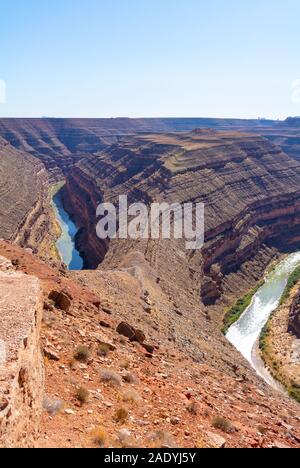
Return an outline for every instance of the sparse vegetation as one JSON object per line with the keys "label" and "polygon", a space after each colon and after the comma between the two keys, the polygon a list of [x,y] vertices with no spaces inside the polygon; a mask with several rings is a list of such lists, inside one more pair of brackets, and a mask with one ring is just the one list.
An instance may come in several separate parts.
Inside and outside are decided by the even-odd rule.
{"label": "sparse vegetation", "polygon": [[187,410],[191,415],[195,415],[195,417],[198,413],[198,406],[197,402],[194,401],[192,402],[187,406]]}
{"label": "sparse vegetation", "polygon": [[104,447],[107,439],[107,435],[105,429],[102,427],[95,429],[92,434],[93,440],[93,441],[97,446],[101,448]]}
{"label": "sparse vegetation", "polygon": [[266,427],[259,425],[257,429],[260,434],[262,435],[266,435],[268,431],[268,429]]}
{"label": "sparse vegetation", "polygon": [[74,359],[80,362],[85,363],[89,361],[90,357],[90,351],[86,346],[82,345],[79,345],[75,350],[74,355]]}
{"label": "sparse vegetation", "polygon": [[131,373],[126,373],[123,377],[124,382],[125,382],[129,384],[133,384],[137,382],[137,378]]}
{"label": "sparse vegetation", "polygon": [[108,344],[102,343],[98,345],[98,347],[97,354],[102,357],[106,357],[109,353],[110,352],[110,348]]}
{"label": "sparse vegetation", "polygon": [[76,399],[78,400],[81,405],[83,405],[87,403],[89,399],[89,392],[87,388],[81,386],[76,389],[75,394]]}
{"label": "sparse vegetation", "polygon": [[121,424],[125,423],[127,420],[129,415],[128,411],[125,407],[121,407],[115,412],[114,417],[114,421]]}
{"label": "sparse vegetation", "polygon": [[61,400],[57,398],[53,398],[45,397],[43,404],[43,408],[52,416],[57,414],[61,412],[63,410],[64,404]]}
{"label": "sparse vegetation", "polygon": [[226,433],[231,433],[235,431],[235,429],[231,422],[224,418],[219,416],[218,416],[213,419],[212,426],[216,429],[218,429]]}
{"label": "sparse vegetation", "polygon": [[241,316],[250,305],[253,297],[259,289],[264,283],[264,281],[259,282],[251,291],[242,298],[238,300],[234,306],[228,310],[224,317],[223,324],[222,333],[225,335],[233,324],[238,321]]}
{"label": "sparse vegetation", "polygon": [[290,295],[290,293],[293,288],[300,280],[300,266],[298,266],[291,274],[289,277],[286,287],[280,301],[280,305],[283,305]]}
{"label": "sparse vegetation", "polygon": [[108,369],[102,369],[100,372],[100,380],[104,383],[110,384],[117,387],[121,385],[122,381],[120,375],[115,372]]}
{"label": "sparse vegetation", "polygon": [[149,435],[148,440],[154,448],[169,447],[173,448],[174,444],[174,443],[171,435],[167,432],[160,430],[157,431]]}
{"label": "sparse vegetation", "polygon": [[133,442],[130,431],[126,429],[121,429],[118,433],[118,440],[122,448],[132,448],[133,446]]}
{"label": "sparse vegetation", "polygon": [[122,397],[124,402],[131,403],[137,403],[142,400],[140,396],[135,390],[131,389],[129,390],[124,391]]}
{"label": "sparse vegetation", "polygon": [[259,342],[259,347],[262,352],[266,351],[267,347],[267,339],[270,333],[270,326],[273,315],[272,313],[268,321],[264,327],[263,328],[260,335]]}
{"label": "sparse vegetation", "polygon": [[300,389],[298,385],[293,385],[289,388],[289,392],[290,396],[300,403]]}
{"label": "sparse vegetation", "polygon": [[54,416],[62,411],[64,405],[63,401],[58,398],[51,398],[47,397],[44,399],[43,406],[44,410],[49,414],[52,416]]}
{"label": "sparse vegetation", "polygon": [[130,367],[130,362],[127,360],[123,361],[120,364],[120,369],[124,370],[128,370]]}

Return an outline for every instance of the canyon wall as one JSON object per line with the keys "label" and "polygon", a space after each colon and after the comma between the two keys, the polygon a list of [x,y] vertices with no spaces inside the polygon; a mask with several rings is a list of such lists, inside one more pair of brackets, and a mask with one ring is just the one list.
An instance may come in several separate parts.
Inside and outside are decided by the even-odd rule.
{"label": "canyon wall", "polygon": [[48,176],[45,167],[42,162],[23,151],[17,150],[0,137],[0,238],[17,242],[21,246],[28,247],[42,254],[47,251],[51,241],[51,223],[49,207],[49,187]]}
{"label": "canyon wall", "polygon": [[42,407],[44,388],[44,378],[43,361],[40,349],[40,333],[42,314],[42,301],[40,285],[36,278],[14,271],[11,263],[0,256],[0,308],[1,312],[0,331],[0,447],[5,448],[33,447],[38,432],[39,422],[42,411]]}
{"label": "canyon wall", "polygon": [[[93,267],[102,262],[109,247],[96,237],[96,206],[101,201],[117,201],[118,195],[127,194],[130,201],[182,203],[191,201],[205,203],[205,245],[201,252],[187,252],[180,241],[173,241],[175,250],[182,251],[185,258],[185,282],[194,281],[194,287],[199,289],[205,305],[213,304],[225,293],[235,293],[238,274],[241,282],[246,278],[252,282],[258,279],[276,252],[291,249],[300,244],[300,165],[263,137],[247,134],[201,130],[186,134],[154,134],[125,138],[96,155],[90,155],[79,162],[69,174],[65,191],[65,202],[68,210],[72,212],[81,230],[79,246],[88,259],[87,264]],[[126,252],[138,248],[144,252],[151,265],[155,264],[159,276],[164,276],[165,264],[168,258],[164,241],[129,241],[124,242],[111,241],[107,261],[116,266],[116,258],[121,258]],[[178,277],[184,275],[182,267]]]}
{"label": "canyon wall", "polygon": [[300,143],[300,124],[298,119],[289,119],[284,122],[264,120],[220,119],[190,118],[177,119],[173,118],[165,119],[130,119],[126,118],[106,119],[53,119],[49,118],[37,119],[9,119],[1,118],[0,123],[0,135],[14,147],[36,157],[42,161],[48,171],[51,181],[55,182],[63,179],[76,162],[87,154],[98,152],[117,142],[125,136],[148,133],[183,132],[191,131],[196,128],[209,128],[220,130],[248,131],[267,136],[271,140],[282,146],[283,150],[297,159],[299,155]]}

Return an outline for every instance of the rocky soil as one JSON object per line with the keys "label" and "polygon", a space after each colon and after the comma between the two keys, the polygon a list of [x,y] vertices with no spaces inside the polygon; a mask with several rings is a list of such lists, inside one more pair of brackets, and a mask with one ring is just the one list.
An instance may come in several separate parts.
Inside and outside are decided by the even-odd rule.
{"label": "rocky soil", "polygon": [[[113,272],[79,272],[71,274],[48,265],[14,245],[0,242],[0,255],[12,260],[19,272],[39,278],[44,297],[44,313],[42,335],[46,375],[44,407],[40,434],[37,443],[37,447],[97,447],[101,446],[130,447],[298,447],[300,443],[300,425],[298,405],[292,401],[273,393],[263,382],[251,377],[251,372],[238,363],[231,370],[196,361],[183,353],[180,344],[166,338],[164,327],[151,327],[158,313],[157,306],[162,300],[154,283],[148,278],[149,290],[145,290],[140,278],[123,269]],[[178,309],[178,314],[186,312]]]}

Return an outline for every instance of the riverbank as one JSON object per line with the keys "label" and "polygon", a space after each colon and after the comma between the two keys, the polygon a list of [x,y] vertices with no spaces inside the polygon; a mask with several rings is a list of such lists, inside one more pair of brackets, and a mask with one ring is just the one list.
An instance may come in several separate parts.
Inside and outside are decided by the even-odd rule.
{"label": "riverbank", "polygon": [[81,270],[83,267],[83,260],[78,250],[76,249],[75,240],[78,229],[67,212],[65,211],[61,192],[64,185],[64,183],[59,183],[52,187],[52,206],[55,219],[55,224],[57,228],[57,238],[55,246],[61,261],[66,265],[69,270]]}
{"label": "riverbank", "polygon": [[272,260],[266,269],[263,277],[264,279],[260,281],[241,298],[240,298],[231,306],[227,310],[224,315],[223,322],[222,333],[226,336],[227,333],[230,327],[236,323],[240,319],[242,315],[245,311],[251,304],[254,296],[257,292],[263,285],[265,283],[265,279],[275,270],[278,264],[288,257],[288,254],[283,254]]}
{"label": "riverbank", "polygon": [[300,253],[298,252],[288,256],[269,271],[262,286],[254,294],[249,305],[236,323],[230,327],[226,335],[228,339],[249,362],[260,376],[270,385],[270,380],[263,371],[261,363],[255,357],[255,349],[259,340],[261,333],[269,319],[271,314],[278,308],[282,297],[286,295],[287,287],[291,287],[295,279],[295,271],[300,261]]}
{"label": "riverbank", "polygon": [[290,276],[286,289],[282,297],[280,305],[272,314],[269,319],[261,334],[259,344],[260,352],[260,356],[272,377],[284,387],[291,397],[300,403],[300,341],[292,334],[288,332],[291,306],[296,295],[298,294],[300,286],[300,266]]}
{"label": "riverbank", "polygon": [[56,194],[61,190],[65,183],[63,180],[50,186],[49,194],[49,198],[50,214],[49,214],[51,221],[51,232],[53,240],[50,250],[51,257],[52,257],[57,261],[61,262],[62,260],[58,249],[56,244],[58,240],[62,233],[61,228],[56,216],[53,204],[53,199]]}
{"label": "riverbank", "polygon": [[259,289],[264,283],[264,280],[262,280],[244,296],[237,301],[234,306],[231,307],[226,313],[223,320],[223,324],[222,333],[226,335],[230,327],[239,320],[242,315],[245,311],[251,304],[254,296]]}

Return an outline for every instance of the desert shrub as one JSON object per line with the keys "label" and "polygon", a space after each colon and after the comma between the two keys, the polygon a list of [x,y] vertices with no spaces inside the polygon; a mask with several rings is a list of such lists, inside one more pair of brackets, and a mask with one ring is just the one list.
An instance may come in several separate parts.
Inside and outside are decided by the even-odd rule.
{"label": "desert shrub", "polygon": [[290,396],[300,403],[300,389],[298,385],[293,383],[289,390],[289,392]]}
{"label": "desert shrub", "polygon": [[64,404],[61,399],[55,398],[45,397],[43,404],[43,406],[44,410],[48,412],[48,414],[53,415],[55,415],[61,412],[64,406]]}
{"label": "desert shrub", "polygon": [[117,435],[118,439],[119,442],[122,448],[132,448],[133,446],[133,442],[130,431],[124,428],[119,431]]}
{"label": "desert shrub", "polygon": [[104,357],[108,355],[110,351],[110,348],[108,344],[102,343],[98,345],[97,355]]}
{"label": "desert shrub", "polygon": [[70,358],[69,364],[68,364],[71,370],[76,370],[77,368],[77,362],[75,358],[71,359]]}
{"label": "desert shrub", "polygon": [[83,405],[88,402],[89,396],[89,390],[84,387],[81,386],[76,389],[75,394],[76,399],[78,400],[81,405]]}
{"label": "desert shrub", "polygon": [[137,383],[137,378],[131,373],[126,373],[123,377],[124,382],[131,384]]}
{"label": "desert shrub", "polygon": [[154,448],[170,447],[170,448],[174,447],[174,442],[171,435],[167,432],[160,430],[154,432],[149,435],[148,440]]}
{"label": "desert shrub", "polygon": [[100,372],[100,380],[104,383],[110,384],[117,387],[121,385],[122,381],[120,375],[115,372],[108,369],[102,369]]}
{"label": "desert shrub", "polygon": [[120,369],[128,370],[130,367],[130,362],[127,360],[123,361],[120,364]]}
{"label": "desert shrub", "polygon": [[265,427],[260,425],[257,427],[258,432],[262,435],[266,435],[268,431],[269,430]]}
{"label": "desert shrub", "polygon": [[235,431],[235,429],[231,422],[226,419],[222,417],[216,416],[218,417],[215,417],[212,424],[215,429],[218,429],[226,433],[231,433]]}
{"label": "desert shrub", "polygon": [[198,404],[194,401],[187,406],[187,410],[190,414],[195,415],[199,414],[198,413]]}
{"label": "desert shrub", "polygon": [[99,448],[104,447],[106,442],[107,436],[105,429],[102,427],[98,427],[100,428],[95,429],[92,434],[93,441]]}
{"label": "desert shrub", "polygon": [[124,423],[127,421],[129,415],[128,411],[125,407],[121,407],[115,412],[114,416],[114,420],[115,422],[123,424]]}
{"label": "desert shrub", "polygon": [[131,389],[130,390],[124,391],[122,395],[122,398],[124,402],[131,403],[137,403],[142,400],[140,396],[135,390]]}
{"label": "desert shrub", "polygon": [[85,346],[83,345],[79,345],[75,350],[74,355],[74,359],[75,359],[80,362],[84,363],[88,362],[90,357],[90,353],[89,349]]}

